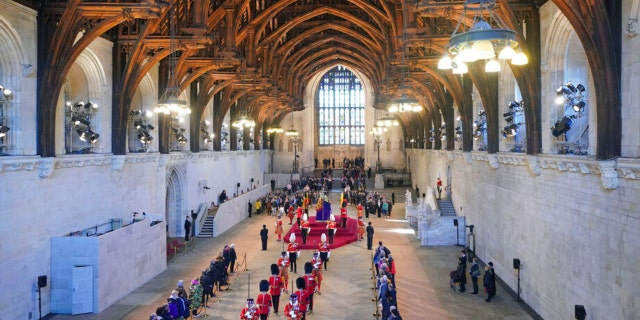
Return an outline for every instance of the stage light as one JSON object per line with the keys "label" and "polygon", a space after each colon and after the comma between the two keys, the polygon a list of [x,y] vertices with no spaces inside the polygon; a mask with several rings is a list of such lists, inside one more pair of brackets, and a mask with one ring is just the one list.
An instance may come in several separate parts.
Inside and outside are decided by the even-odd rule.
{"label": "stage light", "polygon": [[587,104],[583,101],[579,101],[577,102],[572,104],[572,107],[575,112],[582,112],[586,105]]}

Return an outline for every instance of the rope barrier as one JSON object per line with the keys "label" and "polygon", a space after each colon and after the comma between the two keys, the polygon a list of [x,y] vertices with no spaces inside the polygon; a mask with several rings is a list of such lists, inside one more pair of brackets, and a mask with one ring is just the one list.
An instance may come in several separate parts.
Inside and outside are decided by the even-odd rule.
{"label": "rope barrier", "polygon": [[380,319],[381,315],[379,308],[377,296],[378,296],[377,279],[376,275],[374,261],[374,257],[372,253],[371,260],[371,267],[370,269],[372,273],[371,280],[372,278],[372,284],[373,296],[372,301],[374,302],[375,308],[375,313],[373,313],[373,315],[376,319]]}

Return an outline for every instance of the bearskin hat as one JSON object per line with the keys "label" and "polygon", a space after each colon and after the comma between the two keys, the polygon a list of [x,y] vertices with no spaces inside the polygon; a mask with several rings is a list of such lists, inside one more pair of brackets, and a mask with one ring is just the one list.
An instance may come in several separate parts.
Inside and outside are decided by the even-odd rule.
{"label": "bearskin hat", "polygon": [[305,281],[303,277],[298,277],[296,280],[296,285],[297,289],[305,289],[306,285],[305,286]]}
{"label": "bearskin hat", "polygon": [[304,270],[306,274],[308,274],[312,272],[313,268],[312,264],[310,262],[306,262],[304,266]]}
{"label": "bearskin hat", "polygon": [[271,264],[270,266],[270,270],[272,275],[278,275],[279,273],[279,268],[277,264]]}
{"label": "bearskin hat", "polygon": [[264,279],[260,281],[259,286],[259,291],[261,292],[265,292],[269,290],[269,281]]}

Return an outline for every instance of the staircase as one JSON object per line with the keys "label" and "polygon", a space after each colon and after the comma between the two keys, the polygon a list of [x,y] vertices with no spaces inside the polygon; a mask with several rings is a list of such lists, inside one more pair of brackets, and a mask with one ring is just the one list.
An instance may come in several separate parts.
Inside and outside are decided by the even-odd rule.
{"label": "staircase", "polygon": [[213,237],[213,230],[214,224],[213,226],[215,216],[207,216],[207,217],[198,235],[198,237]]}
{"label": "staircase", "polygon": [[437,200],[438,206],[441,212],[441,216],[456,216],[456,213],[452,203],[450,199],[445,199],[443,200]]}

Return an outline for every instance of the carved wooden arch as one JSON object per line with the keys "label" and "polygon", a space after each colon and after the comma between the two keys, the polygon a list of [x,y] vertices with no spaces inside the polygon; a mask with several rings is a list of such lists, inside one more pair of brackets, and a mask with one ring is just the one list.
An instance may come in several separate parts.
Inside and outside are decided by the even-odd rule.
{"label": "carved wooden arch", "polygon": [[586,2],[579,2],[563,0],[552,0],[567,18],[573,27],[585,50],[594,81],[600,84],[594,88],[597,101],[597,107],[596,111],[598,131],[596,138],[597,143],[596,156],[597,160],[605,160],[615,158],[621,155],[621,28],[622,23],[621,1],[614,1],[594,0]]}
{"label": "carved wooden arch", "polygon": [[317,61],[321,61],[324,57],[337,55],[343,60],[348,61],[358,66],[359,69],[369,77],[373,77],[375,74],[375,70],[366,64],[362,63],[362,59],[366,59],[366,57],[361,55],[357,55],[340,47],[336,47],[332,48],[331,47],[324,49],[299,57],[302,59],[299,63],[295,63],[292,71],[294,72],[300,70],[299,74],[304,75],[303,70],[307,69],[310,67],[314,67],[318,65]]}

